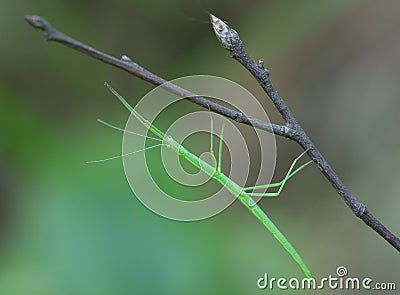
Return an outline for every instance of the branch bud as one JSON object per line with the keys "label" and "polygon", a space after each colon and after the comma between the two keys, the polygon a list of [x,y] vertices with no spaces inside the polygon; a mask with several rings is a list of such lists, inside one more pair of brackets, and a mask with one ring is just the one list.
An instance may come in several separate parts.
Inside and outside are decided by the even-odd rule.
{"label": "branch bud", "polygon": [[225,22],[215,16],[211,14],[210,15],[210,19],[212,27],[216,36],[224,48],[232,52],[237,46],[237,45],[241,43],[241,41],[237,32],[233,29]]}

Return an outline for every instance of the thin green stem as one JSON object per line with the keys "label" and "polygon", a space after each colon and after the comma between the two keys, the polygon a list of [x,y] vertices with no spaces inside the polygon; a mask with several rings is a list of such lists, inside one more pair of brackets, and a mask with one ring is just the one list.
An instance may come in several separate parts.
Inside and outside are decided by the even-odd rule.
{"label": "thin green stem", "polygon": [[210,117],[210,153],[215,169],[217,169],[217,165],[218,165],[214,152],[213,148],[213,144],[214,126],[214,122],[211,113],[209,113]]}
{"label": "thin green stem", "polygon": [[221,173],[222,152],[223,144],[223,136],[225,124],[225,122],[223,122],[222,125],[220,137],[219,143],[218,160],[218,165],[217,169],[218,173]]}

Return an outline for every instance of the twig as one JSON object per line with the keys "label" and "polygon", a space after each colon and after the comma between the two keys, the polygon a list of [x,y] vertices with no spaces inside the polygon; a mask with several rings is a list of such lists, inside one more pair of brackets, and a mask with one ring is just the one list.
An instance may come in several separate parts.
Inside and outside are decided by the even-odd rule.
{"label": "twig", "polygon": [[249,125],[290,139],[296,142],[305,150],[309,149],[308,155],[316,164],[319,169],[350,208],[354,214],[362,220],[396,249],[400,252],[400,240],[392,233],[367,210],[366,206],[356,199],[345,186],[306,134],[272,84],[269,75],[269,71],[265,69],[261,60],[257,63],[249,57],[236,31],[231,28],[224,22],[214,16],[210,16],[214,30],[222,45],[230,52],[232,57],[241,63],[253,75],[270,98],[285,121],[285,125],[271,124],[217,104],[169,82],[145,69],[125,56],[120,59],[113,57],[75,40],[52,27],[48,22],[39,16],[26,15],[25,19],[32,26],[41,30],[48,41],[55,41],[123,70],[155,85],[160,85],[166,90],[210,110],[232,119],[237,122]]}
{"label": "twig", "polygon": [[131,74],[155,85],[160,86],[166,90],[180,97],[185,98],[194,103],[207,109],[232,119],[237,122],[246,124],[282,136],[287,137],[285,126],[269,123],[244,114],[228,108],[206,99],[172,83],[171,83],[147,70],[131,60],[130,58],[124,55],[121,60],[106,54],[74,39],[60,32],[54,28],[44,19],[39,16],[31,15],[26,15],[25,18],[30,25],[41,30],[48,41],[55,41],[63,44],[73,49],[111,65],[119,68]]}
{"label": "twig", "polygon": [[369,226],[381,236],[385,239],[395,248],[400,252],[400,240],[393,234],[368,211],[365,205],[356,199],[345,186],[330,166],[307,135],[275,88],[270,79],[269,70],[265,68],[262,59],[257,63],[248,55],[240,38],[238,33],[217,17],[210,15],[210,19],[215,33],[224,48],[228,50],[233,58],[243,65],[255,78],[274,104],[284,120],[288,131],[288,138],[296,142],[305,150],[309,149],[308,154],[316,164],[318,168],[325,176],[355,215],[365,222]]}

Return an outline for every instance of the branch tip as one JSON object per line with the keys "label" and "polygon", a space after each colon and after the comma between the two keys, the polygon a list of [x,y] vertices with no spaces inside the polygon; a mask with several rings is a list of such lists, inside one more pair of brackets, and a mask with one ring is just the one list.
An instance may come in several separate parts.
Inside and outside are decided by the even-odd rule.
{"label": "branch tip", "polygon": [[228,23],[223,21],[217,17],[211,14],[210,15],[210,21],[215,34],[218,39],[224,48],[232,52],[240,43],[241,45],[241,41],[237,32],[228,25]]}
{"label": "branch tip", "polygon": [[50,24],[50,23],[41,17],[37,15],[25,15],[25,20],[33,27],[42,31],[42,33],[48,41],[53,40],[58,33]]}
{"label": "branch tip", "polygon": [[49,27],[49,23],[45,20],[39,16],[35,15],[25,15],[25,19],[29,24],[35,28],[42,30],[44,30],[48,25]]}

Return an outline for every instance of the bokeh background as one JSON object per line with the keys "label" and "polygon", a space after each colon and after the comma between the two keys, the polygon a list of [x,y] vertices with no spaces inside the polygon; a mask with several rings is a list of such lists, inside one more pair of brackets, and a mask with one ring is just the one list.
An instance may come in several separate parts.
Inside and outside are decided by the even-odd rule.
{"label": "bokeh background", "polygon": [[[236,203],[222,213],[206,221],[185,223],[168,220],[153,214],[134,197],[126,181],[121,161],[117,160],[97,165],[86,165],[86,161],[120,153],[122,135],[96,123],[98,117],[123,127],[128,115],[103,87],[103,81],[109,81],[123,93],[129,93],[132,105],[154,86],[58,44],[47,42],[22,19],[25,14],[40,14],[60,30],[99,49],[118,57],[125,53],[140,64],[168,79],[197,74],[208,74],[226,77],[251,89],[268,111],[271,121],[280,122],[279,116],[251,76],[221,48],[207,23],[206,9],[229,21],[239,32],[253,58],[263,57],[276,86],[308,133],[348,187],[390,229],[399,236],[400,183],[399,179],[400,71],[400,1],[345,0],[267,1],[111,1],[3,1],[0,14],[0,294],[261,294],[267,291],[257,289],[255,281],[266,272],[276,277],[302,276],[300,271],[283,249],[241,205]],[[350,276],[400,284],[400,260],[398,252],[354,216],[316,168],[312,166],[292,180],[280,198],[261,201],[261,205],[299,251],[317,279],[334,273],[339,265],[347,266]],[[276,181],[283,176],[292,159],[302,151],[296,144],[277,137],[278,155]],[[331,289],[319,293],[332,294]]]}

